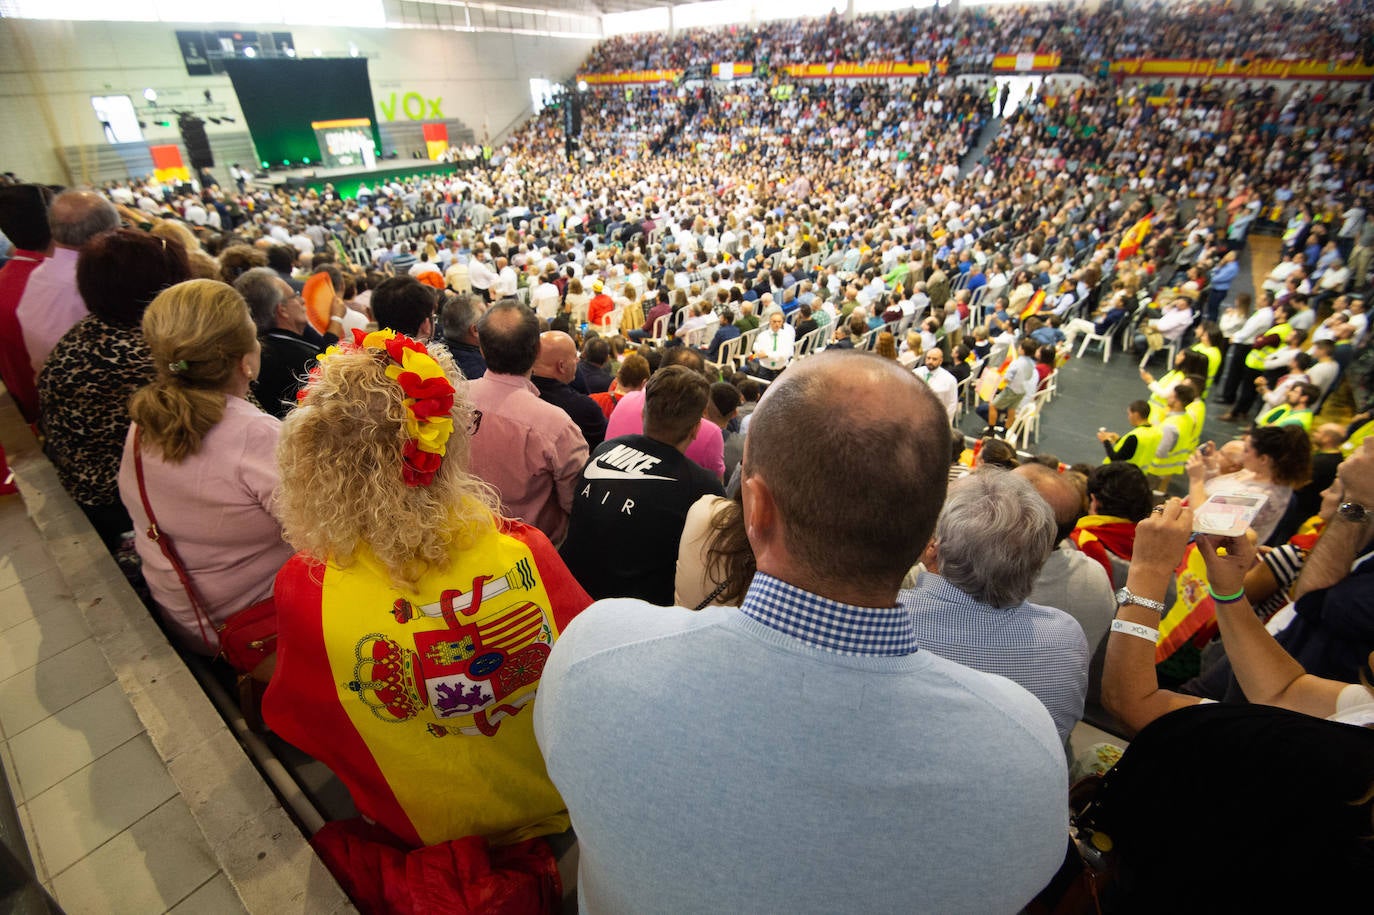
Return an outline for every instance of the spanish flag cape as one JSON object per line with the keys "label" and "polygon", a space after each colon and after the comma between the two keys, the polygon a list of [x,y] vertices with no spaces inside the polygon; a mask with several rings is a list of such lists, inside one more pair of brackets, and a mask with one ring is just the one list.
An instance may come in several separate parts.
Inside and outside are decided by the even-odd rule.
{"label": "spanish flag cape", "polygon": [[1141,219],[1124,233],[1118,253],[1118,261],[1125,260],[1133,256],[1138,252],[1145,237],[1150,230],[1154,216],[1153,211]]}
{"label": "spanish flag cape", "polygon": [[591,602],[541,532],[520,522],[501,519],[471,545],[454,549],[449,570],[425,574],[412,594],[396,590],[376,558],[363,553],[347,568],[317,563],[297,554],[280,571],[274,588],[279,621],[278,662],[263,704],[264,719],[281,737],[328,765],[348,788],[359,811],[414,848],[478,834],[501,846],[568,829],[565,804],[549,779],[532,730],[532,704],[549,650],[567,624]]}
{"label": "spanish flag cape", "polygon": [[1106,572],[1109,580],[1118,587],[1125,582],[1114,582],[1111,554],[1129,562],[1132,557],[1136,525],[1126,518],[1114,516],[1088,515],[1080,518],[1069,538],[1079,550],[1100,564]]}

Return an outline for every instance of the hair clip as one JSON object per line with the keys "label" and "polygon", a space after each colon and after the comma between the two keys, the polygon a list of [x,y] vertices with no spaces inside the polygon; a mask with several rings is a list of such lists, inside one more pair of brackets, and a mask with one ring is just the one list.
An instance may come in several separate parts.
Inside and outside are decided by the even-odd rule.
{"label": "hair clip", "polygon": [[168,369],[171,373],[176,374],[187,371],[189,367],[187,360],[183,359],[168,363]]}

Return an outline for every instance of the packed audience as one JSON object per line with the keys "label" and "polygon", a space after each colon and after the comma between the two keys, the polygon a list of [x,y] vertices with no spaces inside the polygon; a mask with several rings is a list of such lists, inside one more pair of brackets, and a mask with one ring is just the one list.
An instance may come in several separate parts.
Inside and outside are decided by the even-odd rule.
{"label": "packed audience", "polygon": [[[120,182],[100,192],[0,186],[0,228],[14,247],[0,274],[0,372],[71,494],[111,551],[141,569],[153,609],[176,642],[266,685],[266,724],[335,770],[368,823],[331,824],[315,843],[360,906],[385,909],[407,870],[357,863],[429,849],[499,861],[540,912],[561,894],[554,859],[576,833],[582,864],[577,893],[587,910],[1018,908],[1115,848],[1109,906],[1150,911],[1178,899],[1255,908],[1345,903],[1371,874],[1374,613],[1367,581],[1374,501],[1374,347],[1364,309],[1374,251],[1368,118],[1358,92],[1186,87],[1148,105],[1143,87],[1050,81],[1001,123],[996,85],[928,79],[595,91],[581,97],[584,131],[570,157],[555,112],[542,114],[475,168],[358,193]],[[1093,465],[1033,453],[1034,418],[1048,409],[1065,365],[1095,345],[1140,355],[1140,387]],[[1060,7],[981,11],[1027,47],[1119,48],[1148,39],[1201,49],[1266,47],[1274,36],[1209,5],[1156,11],[1158,34]],[[775,62],[862,45],[869,60],[928,13],[773,24],[744,40]],[[1208,872],[1158,880],[1178,819],[1157,800],[1168,789],[1220,851]],[[1234,288],[1252,231],[1277,234],[1283,259],[1247,293]],[[1267,6],[1257,20],[1290,23],[1293,54],[1334,48],[1303,7]],[[242,655],[243,619],[272,599],[281,613],[275,653]],[[1176,775],[1222,755],[1272,762],[1184,788]],[[1067,738],[1084,719],[1128,740],[1072,759]],[[931,28],[952,53],[983,54],[964,12]],[[1240,880],[1263,854],[1329,880]],[[1069,777],[1103,771],[1092,805],[1067,811]],[[593,62],[620,69],[647,45],[611,40]],[[694,61],[709,44],[686,35],[656,51]],[[1246,507],[1235,529],[1209,520],[1220,505]],[[1238,423],[1223,441],[1204,435],[1207,421]],[[1362,21],[1363,6],[1335,4],[1337,21]]]}
{"label": "packed audience", "polygon": [[1275,2],[1252,8],[1213,0],[1209,2],[1133,4],[1128,8],[1102,3],[1090,11],[1084,3],[1073,2],[966,6],[952,15],[946,6],[844,17],[840,12],[817,18],[678,30],[676,34],[644,33],[614,36],[597,44],[582,69],[590,73],[687,67],[729,61],[774,67],[794,63],[945,60],[956,71],[988,66],[996,54],[1057,53],[1067,60],[1089,64],[1126,58],[1262,58],[1358,62],[1366,50],[1360,43],[1374,28],[1368,4],[1347,0],[1328,0],[1319,3]]}

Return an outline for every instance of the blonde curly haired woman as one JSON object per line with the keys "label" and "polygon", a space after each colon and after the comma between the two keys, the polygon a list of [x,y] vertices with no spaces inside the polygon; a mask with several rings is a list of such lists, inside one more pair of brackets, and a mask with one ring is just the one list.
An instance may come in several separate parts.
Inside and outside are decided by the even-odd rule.
{"label": "blonde curly haired woman", "polygon": [[[142,316],[142,329],[157,377],[132,395],[128,409],[132,422],[126,438],[118,475],[119,494],[133,521],[144,577],[166,623],[181,642],[197,653],[213,655],[220,649],[215,627],[233,614],[271,596],[276,573],[292,553],[270,508],[278,482],[275,452],[281,423],[245,399],[259,366],[259,344],[246,302],[232,287],[217,281],[198,278],[175,285],[158,294]],[[202,619],[171,563],[158,544],[145,535],[151,525],[140,492],[137,466],[141,463],[144,489],[160,530],[174,546],[209,620]]]}
{"label": "blonde curly haired woman", "polygon": [[323,354],[297,407],[285,421],[278,456],[283,475],[278,500],[286,538],[298,551],[278,576],[276,595],[280,624],[277,667],[264,701],[264,717],[277,734],[330,766],[349,789],[358,809],[406,845],[416,847],[477,834],[499,845],[563,831],[570,825],[562,799],[549,780],[532,732],[530,708],[550,646],[573,617],[591,602],[544,535],[533,527],[497,516],[495,492],[468,472],[470,432],[482,421],[467,398],[467,386],[447,351],[381,330]]}

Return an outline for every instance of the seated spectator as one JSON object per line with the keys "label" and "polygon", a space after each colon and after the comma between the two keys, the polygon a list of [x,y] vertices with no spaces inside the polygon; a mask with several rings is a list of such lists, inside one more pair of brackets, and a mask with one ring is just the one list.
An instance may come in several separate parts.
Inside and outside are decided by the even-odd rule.
{"label": "seated spectator", "polygon": [[478,323],[478,338],[489,371],[470,385],[472,400],[481,417],[471,436],[471,473],[493,486],[501,497],[504,516],[525,520],[558,544],[565,535],[576,479],[589,451],[581,430],[563,410],[542,401],[530,377],[540,349],[540,323],[533,311],[513,300],[501,300],[484,312]]}
{"label": "seated spectator", "polygon": [[1150,407],[1148,403],[1138,399],[1127,406],[1127,417],[1130,427],[1126,433],[1118,434],[1100,428],[1096,438],[1102,443],[1106,456],[1103,463],[1126,462],[1146,471],[1154,462],[1160,439],[1160,431],[1149,422]]}
{"label": "seated spectator", "polygon": [[[579,907],[587,911],[686,911],[701,907],[703,885],[714,885],[710,907],[727,911],[1020,909],[1063,861],[1065,769],[1053,726],[1043,708],[1021,688],[920,650],[909,612],[897,604],[898,585],[930,536],[945,483],[947,418],[937,402],[900,366],[855,354],[821,354],[788,370],[768,392],[753,416],[743,486],[745,527],[759,566],[741,607],[663,608],[632,600],[599,601],[556,646],[542,681],[534,726],[551,775],[568,803],[581,848]],[[832,698],[844,728],[809,728],[805,750],[790,743],[798,728],[830,713]],[[797,836],[821,836],[848,849],[843,855],[798,853]],[[849,480],[852,496],[836,503],[818,481]],[[664,733],[694,734],[695,751],[685,755]],[[881,466],[849,442],[882,442]],[[931,814],[953,791],[965,799],[949,816]],[[596,722],[621,721],[615,741],[604,740]],[[854,766],[855,741],[863,745],[865,765]],[[823,693],[788,685],[824,682]],[[838,410],[850,417],[842,426],[828,421]],[[891,514],[894,501],[910,510]]]}
{"label": "seated spectator", "polygon": [[722,357],[721,352],[723,348],[728,342],[741,336],[741,331],[734,325],[735,317],[732,310],[726,308],[719,313],[719,326],[709,343],[702,350],[710,361],[719,363]]}
{"label": "seated spectator", "polygon": [[599,329],[606,327],[609,323],[610,317],[615,307],[613,299],[605,293],[604,283],[600,280],[595,280],[592,285],[593,295],[587,305],[587,321],[593,327]]}
{"label": "seated spectator", "polygon": [[[590,601],[537,528],[497,515],[489,490],[466,472],[467,437],[476,417],[462,378],[445,350],[378,331],[326,358],[282,430],[280,504],[285,537],[298,551],[281,572],[276,587],[280,624],[278,665],[263,703],[264,718],[277,735],[329,766],[347,787],[358,811],[408,849],[475,835],[501,846],[567,829],[566,806],[547,776],[530,728],[531,706],[550,647]],[[424,380],[422,385],[392,371],[398,356]],[[442,784],[462,785],[464,790],[434,791]]]}
{"label": "seated spectator", "polygon": [[541,334],[539,354],[533,367],[530,380],[538,390],[540,399],[558,408],[567,414],[579,428],[589,449],[594,449],[604,441],[607,419],[599,406],[587,395],[574,390],[570,383],[575,378],[578,364],[577,349],[571,337],[562,331],[549,331]]}
{"label": "seated spectator", "polygon": [[1312,383],[1299,382],[1287,388],[1285,402],[1261,413],[1256,420],[1256,426],[1280,426],[1295,425],[1306,431],[1310,431],[1315,408],[1321,396],[1321,389]]}
{"label": "seated spectator", "polygon": [[1054,547],[1057,526],[1051,509],[1030,484],[1015,475],[983,469],[952,484],[935,530],[934,544],[925,562],[930,574],[922,575],[915,589],[901,592],[902,602],[911,612],[919,645],[941,656],[1015,681],[1035,695],[1049,711],[1063,742],[1083,714],[1090,654],[1082,627],[1065,611],[1028,602],[1038,574]]}
{"label": "seated spectator", "polygon": [[190,278],[185,251],[177,242],[161,240],[140,231],[122,229],[95,236],[83,247],[75,265],[76,288],[90,313],[79,320],[56,342],[36,379],[45,451],[61,482],[113,555],[119,548],[122,534],[132,529],[132,522],[119,496],[117,474],[129,427],[128,401],[135,391],[156,377],[141,323],[144,309],[163,289]]}
{"label": "seated spectator", "polygon": [[[142,316],[142,331],[157,377],[133,394],[128,410],[133,423],[127,434],[118,471],[119,496],[132,521],[143,574],[162,618],[180,645],[210,657],[219,651],[217,627],[235,613],[271,597],[277,572],[292,554],[272,509],[279,478],[276,451],[281,422],[246,401],[250,384],[259,367],[256,327],[241,295],[218,281],[194,280],[167,289],[152,302]],[[144,501],[152,507],[159,531],[171,542],[195,590],[204,619],[160,545],[145,534],[151,523]]]}
{"label": "seated spectator", "polygon": [[563,556],[573,574],[593,597],[632,597],[663,606],[671,605],[673,575],[683,523],[691,506],[704,494],[724,495],[719,479],[684,456],[708,405],[709,386],[700,374],[682,366],[672,366],[653,374],[644,390],[644,434],[617,437],[596,448],[578,480]]}

